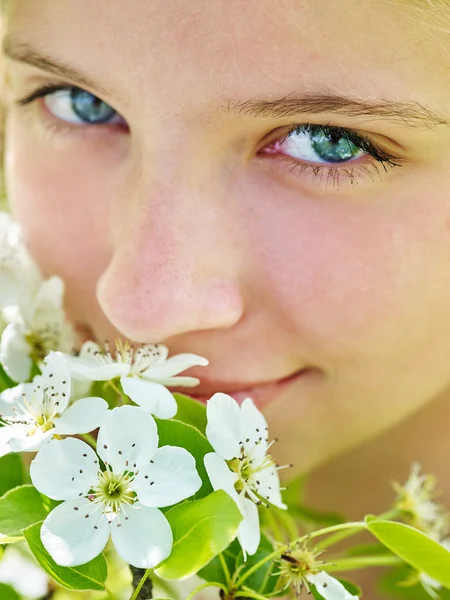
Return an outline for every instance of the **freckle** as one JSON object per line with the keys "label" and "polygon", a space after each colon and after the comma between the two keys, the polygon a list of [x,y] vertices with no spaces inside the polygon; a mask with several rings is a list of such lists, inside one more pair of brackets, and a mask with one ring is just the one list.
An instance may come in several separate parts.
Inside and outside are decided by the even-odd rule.
{"label": "freckle", "polygon": [[120,450],[118,450],[118,454],[121,455],[122,455],[122,451]]}
{"label": "freckle", "polygon": [[80,509],[78,507],[74,507],[74,510],[77,511]]}
{"label": "freckle", "polygon": [[107,449],[107,445],[103,445],[103,448],[106,449]]}
{"label": "freckle", "polygon": [[87,457],[87,454],[85,453],[84,452],[83,457]]}
{"label": "freckle", "polygon": [[98,526],[94,526],[94,529],[98,529]]}
{"label": "freckle", "polygon": [[144,478],[147,479],[148,479],[149,476],[147,475],[146,474]]}
{"label": "freckle", "polygon": [[81,468],[79,472],[80,472],[81,475],[83,472],[83,471]]}
{"label": "freckle", "polygon": [[89,518],[89,514],[87,514],[86,513],[85,518]]}
{"label": "freckle", "polygon": [[75,477],[72,477],[72,481],[74,481]]}
{"label": "freckle", "polygon": [[118,528],[122,526],[121,525],[120,523],[118,524],[117,525]]}

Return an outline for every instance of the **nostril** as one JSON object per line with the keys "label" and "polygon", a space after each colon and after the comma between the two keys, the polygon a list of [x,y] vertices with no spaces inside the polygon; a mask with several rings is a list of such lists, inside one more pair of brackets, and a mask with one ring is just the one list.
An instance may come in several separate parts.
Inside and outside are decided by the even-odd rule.
{"label": "nostril", "polygon": [[234,326],[242,319],[245,309],[242,292],[238,283],[225,280],[195,278],[186,272],[175,278],[176,272],[162,274],[160,270],[154,274],[143,272],[140,277],[136,277],[136,272],[112,263],[99,279],[97,285],[97,298],[102,310],[115,329],[127,338],[139,343],[152,343],[190,332],[229,328]]}

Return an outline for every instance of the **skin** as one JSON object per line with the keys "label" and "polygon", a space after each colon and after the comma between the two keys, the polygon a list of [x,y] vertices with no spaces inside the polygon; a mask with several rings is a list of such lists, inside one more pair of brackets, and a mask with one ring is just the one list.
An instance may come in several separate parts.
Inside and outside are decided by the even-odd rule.
{"label": "skin", "polygon": [[[370,510],[384,510],[392,497],[387,481],[406,478],[411,459],[422,460],[440,476],[443,447],[430,452],[430,437],[443,436],[450,389],[450,195],[450,127],[450,94],[448,37],[418,21],[405,28],[405,8],[393,2],[310,0],[257,1],[221,0],[174,2],[135,0],[13,0],[4,30],[51,57],[76,67],[110,92],[84,87],[116,110],[123,120],[117,125],[65,125],[38,100],[25,108],[13,103],[44,83],[74,85],[78,82],[6,58],[6,183],[11,207],[43,272],[62,276],[67,283],[66,308],[73,322],[89,329],[98,341],[123,336],[137,343],[165,342],[173,353],[192,352],[208,357],[210,366],[190,372],[211,382],[205,392],[239,390],[248,383],[278,380],[308,366],[315,370],[285,389],[264,409],[272,435],[281,438],[272,450],[279,461],[296,463],[292,474],[313,472],[307,497],[321,509],[342,509],[352,518]],[[281,145],[277,154],[264,154],[264,149],[302,122],[350,128],[403,157],[402,166],[385,170],[369,155],[360,159],[353,186],[342,165],[338,188],[306,172],[292,171],[286,160],[296,160],[292,145]],[[278,118],[226,113],[223,98],[235,102],[325,91],[379,103],[383,100],[420,103],[439,115],[443,124],[407,126],[404,121],[376,116],[345,116],[325,112]],[[360,167],[372,165],[369,177]],[[297,157],[299,165],[315,162]],[[417,436],[420,426],[428,437]]]}

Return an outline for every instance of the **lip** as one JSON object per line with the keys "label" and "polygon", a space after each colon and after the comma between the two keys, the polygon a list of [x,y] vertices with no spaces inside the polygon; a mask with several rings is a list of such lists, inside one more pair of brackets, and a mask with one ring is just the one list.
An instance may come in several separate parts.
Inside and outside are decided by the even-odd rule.
{"label": "lip", "polygon": [[[293,385],[298,381],[311,375],[316,369],[308,367],[298,371],[295,373],[282,379],[267,383],[248,387],[244,389],[232,391],[227,391],[219,386],[215,386],[215,391],[208,393],[196,393],[194,388],[188,391],[182,392],[206,404],[213,394],[217,392],[222,392],[227,394],[234,398],[240,405],[245,398],[249,397],[254,401],[258,408],[262,409],[273,401],[288,388]],[[175,388],[173,391],[176,392]]]}

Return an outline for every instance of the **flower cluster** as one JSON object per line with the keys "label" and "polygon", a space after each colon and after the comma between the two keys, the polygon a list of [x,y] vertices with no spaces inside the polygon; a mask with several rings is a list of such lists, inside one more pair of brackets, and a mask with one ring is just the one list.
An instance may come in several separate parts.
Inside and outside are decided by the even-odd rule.
{"label": "flower cluster", "polygon": [[[124,339],[102,345],[92,340],[81,344],[63,310],[64,284],[58,277],[45,278],[29,256],[18,227],[8,215],[0,213],[0,485],[5,493],[0,498],[0,562],[3,545],[26,542],[45,575],[42,586],[47,590],[47,576],[71,591],[103,590],[111,600],[115,600],[114,592],[106,586],[107,565],[122,560],[140,580],[127,598],[139,600],[146,578],[152,576],[163,587],[163,597],[170,595],[168,582],[198,574],[203,582],[182,599],[193,597],[209,585],[225,600],[311,594],[323,600],[355,600],[361,596],[358,587],[331,574],[335,571],[363,568],[368,564],[397,566],[400,560],[408,566],[411,584],[419,583],[434,598],[445,587],[450,588],[450,550],[447,511],[435,502],[435,481],[415,464],[407,483],[395,486],[397,497],[391,512],[396,520],[371,516],[353,524],[342,521],[316,529],[298,515],[298,498],[288,500],[280,483],[279,471],[289,465],[276,465],[266,419],[250,397],[240,403],[220,391],[203,404],[174,390],[197,386],[200,380],[185,373],[192,367],[206,367],[209,360],[196,354],[169,354],[169,349],[161,343],[138,345]],[[329,560],[317,560],[345,536],[362,531],[370,532],[379,543],[380,553],[343,554],[338,549]],[[2,580],[14,585],[14,577]],[[5,591],[0,582],[0,598]]]}

